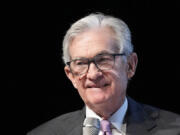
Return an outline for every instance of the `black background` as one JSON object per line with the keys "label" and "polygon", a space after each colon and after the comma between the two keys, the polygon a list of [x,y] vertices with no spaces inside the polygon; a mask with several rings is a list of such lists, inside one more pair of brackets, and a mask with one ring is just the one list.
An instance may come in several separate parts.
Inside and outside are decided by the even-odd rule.
{"label": "black background", "polygon": [[118,17],[125,21],[128,25],[132,34],[132,41],[139,58],[139,61],[136,74],[130,83],[128,90],[128,95],[141,102],[178,113],[180,113],[179,106],[179,57],[179,39],[178,20],[179,16],[177,3],[173,1],[169,2],[155,2],[148,0],[127,1],[121,1],[111,4],[102,3],[98,5],[96,2],[91,8],[86,6],[93,3],[89,2],[68,6],[64,6],[65,4],[55,3],[51,4],[47,2],[45,3],[5,3],[5,7],[2,12],[2,17],[3,45],[6,51],[3,57],[5,68],[5,78],[7,82],[5,93],[2,93],[2,99],[3,107],[2,112],[6,113],[2,116],[5,120],[7,126],[10,132],[14,133],[23,134],[42,123],[64,113],[76,110],[82,108],[83,104],[78,94],[64,74],[64,66],[61,57],[61,43],[66,31],[70,26],[74,22],[80,18],[93,12],[101,12]]}

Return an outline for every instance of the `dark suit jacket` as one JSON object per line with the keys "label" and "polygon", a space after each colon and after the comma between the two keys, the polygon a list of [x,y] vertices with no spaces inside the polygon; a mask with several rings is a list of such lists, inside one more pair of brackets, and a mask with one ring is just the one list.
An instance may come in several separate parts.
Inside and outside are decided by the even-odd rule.
{"label": "dark suit jacket", "polygon": [[[124,120],[127,124],[127,131],[126,135],[180,135],[180,116],[176,114],[166,111],[162,110],[146,105],[138,103],[132,99],[128,97],[128,109]],[[82,135],[82,128],[83,122],[85,118],[85,109],[62,115],[36,128],[27,134],[30,135]]]}

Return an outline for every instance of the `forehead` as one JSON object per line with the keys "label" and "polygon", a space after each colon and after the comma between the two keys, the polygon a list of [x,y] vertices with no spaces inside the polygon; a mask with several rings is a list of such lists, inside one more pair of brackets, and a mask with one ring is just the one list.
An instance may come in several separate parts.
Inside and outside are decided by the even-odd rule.
{"label": "forehead", "polygon": [[115,34],[110,28],[104,27],[102,28],[96,28],[88,30],[76,36],[71,43],[70,48],[69,46],[69,51],[71,58],[77,58],[84,57],[89,58],[94,56],[102,52],[106,52],[113,53],[118,51],[117,41],[115,39]]}

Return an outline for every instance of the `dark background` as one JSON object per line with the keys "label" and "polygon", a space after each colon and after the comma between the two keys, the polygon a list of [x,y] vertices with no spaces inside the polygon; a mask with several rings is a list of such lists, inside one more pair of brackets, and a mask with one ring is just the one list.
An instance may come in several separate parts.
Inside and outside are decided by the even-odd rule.
{"label": "dark background", "polygon": [[[105,6],[105,3],[97,5],[96,2],[93,7],[88,7],[80,4],[68,6],[63,6],[64,4],[34,3],[6,3],[3,12],[2,20],[3,38],[3,45],[6,51],[3,59],[5,63],[5,78],[7,82],[5,94],[2,94],[3,106],[2,112],[6,112],[3,117],[8,128],[7,132],[23,134],[42,123],[62,114],[82,108],[83,104],[77,92],[72,86],[70,82],[65,76],[63,63],[61,59],[61,43],[66,31],[70,26],[74,22],[80,18],[93,12],[101,12],[118,17],[125,21],[128,25],[132,33],[132,40],[135,50],[139,57],[139,61],[136,74],[130,83],[128,90],[128,95],[132,97],[138,101],[171,111],[175,112],[180,114],[179,105],[179,56],[179,34],[177,21],[179,18],[178,5],[175,1],[167,2],[155,2],[146,0],[128,1],[121,1]],[[87,5],[91,2],[83,3]]]}

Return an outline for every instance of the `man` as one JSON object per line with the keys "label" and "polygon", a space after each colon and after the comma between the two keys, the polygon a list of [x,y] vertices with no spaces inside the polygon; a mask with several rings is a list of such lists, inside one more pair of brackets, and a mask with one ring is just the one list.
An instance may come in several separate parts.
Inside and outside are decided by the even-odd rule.
{"label": "man", "polygon": [[135,101],[126,95],[126,91],[128,82],[134,75],[138,61],[137,53],[133,52],[133,47],[131,43],[131,38],[130,31],[127,25],[120,19],[98,13],[99,14],[91,14],[75,22],[67,32],[64,38],[63,45],[63,59],[66,65],[64,69],[67,76],[70,80],[75,88],[76,88],[85,104],[85,107],[81,110],[63,115],[48,122],[31,131],[28,135],[96,135],[147,135],[180,135],[180,119],[179,115],[135,102]]}

